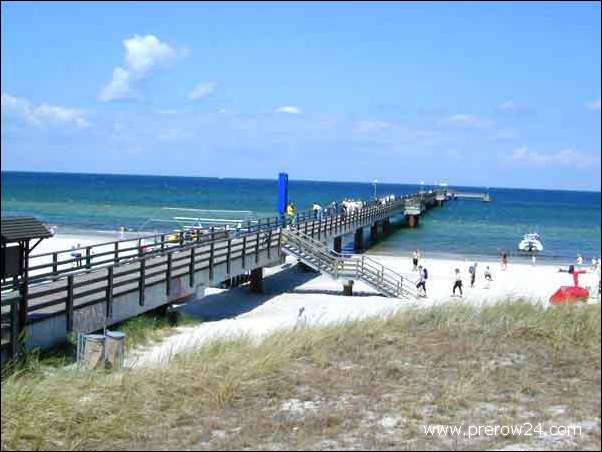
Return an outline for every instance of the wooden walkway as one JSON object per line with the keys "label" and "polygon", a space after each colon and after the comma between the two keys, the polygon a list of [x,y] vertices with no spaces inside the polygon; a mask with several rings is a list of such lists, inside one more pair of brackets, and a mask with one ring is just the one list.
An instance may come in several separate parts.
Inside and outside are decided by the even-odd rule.
{"label": "wooden walkway", "polygon": [[[206,235],[166,234],[100,244],[82,249],[81,267],[76,267],[78,259],[71,256],[71,250],[32,256],[29,263],[30,274],[28,284],[16,290],[11,280],[2,286],[2,350],[10,355],[15,352],[19,331],[54,318],[64,318],[64,334],[70,331],[82,331],[83,320],[77,320],[87,312],[97,313],[100,308],[107,324],[123,320],[123,314],[114,317],[114,303],[120,303],[119,310],[124,311],[123,303],[138,305],[134,309],[128,306],[127,310],[132,316],[162,304],[173,303],[174,293],[189,293],[181,290],[182,283],[192,290],[197,286],[217,285],[225,280],[248,274],[254,269],[276,264],[281,261],[282,218],[272,217],[237,230],[213,231]],[[437,191],[396,197],[392,202],[369,204],[360,210],[344,215],[337,212],[317,220],[308,212],[297,215],[296,224],[300,231],[315,239],[325,242],[385,220],[397,214],[406,213],[409,206],[415,214],[421,214],[436,203]],[[172,290],[177,283],[178,291]]]}

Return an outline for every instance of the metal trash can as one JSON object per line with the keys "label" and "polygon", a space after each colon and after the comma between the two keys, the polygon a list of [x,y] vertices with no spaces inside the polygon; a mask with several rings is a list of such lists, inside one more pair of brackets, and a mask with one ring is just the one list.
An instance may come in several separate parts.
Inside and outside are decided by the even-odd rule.
{"label": "metal trash can", "polygon": [[105,336],[98,334],[88,334],[84,336],[83,356],[82,361],[83,367],[90,369],[104,368],[105,358]]}
{"label": "metal trash can", "polygon": [[350,280],[347,282],[348,283],[343,285],[343,295],[346,296],[352,296],[353,294],[353,287],[354,281],[352,280]]}
{"label": "metal trash can", "polygon": [[115,331],[106,331],[105,352],[106,368],[119,369],[123,367],[124,361],[124,350],[126,333]]}

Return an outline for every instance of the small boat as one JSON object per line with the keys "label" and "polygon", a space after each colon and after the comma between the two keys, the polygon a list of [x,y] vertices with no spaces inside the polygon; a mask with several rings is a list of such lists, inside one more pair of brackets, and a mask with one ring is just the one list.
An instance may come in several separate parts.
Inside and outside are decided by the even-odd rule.
{"label": "small boat", "polygon": [[535,233],[530,233],[524,235],[518,246],[519,251],[528,252],[539,252],[543,251],[543,245],[540,239],[539,234]]}

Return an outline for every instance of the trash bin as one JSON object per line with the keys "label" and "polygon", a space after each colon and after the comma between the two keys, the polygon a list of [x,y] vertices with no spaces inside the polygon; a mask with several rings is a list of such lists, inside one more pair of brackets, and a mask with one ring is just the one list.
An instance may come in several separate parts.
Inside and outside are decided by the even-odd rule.
{"label": "trash bin", "polygon": [[348,283],[343,285],[343,294],[346,296],[352,296],[353,294],[353,287],[354,281],[352,280],[350,280],[347,282]]}
{"label": "trash bin", "polygon": [[105,336],[97,334],[88,334],[84,336],[84,342],[82,363],[84,368],[91,369],[103,368],[105,360]]}
{"label": "trash bin", "polygon": [[114,369],[119,369],[123,367],[124,359],[125,333],[116,331],[106,331],[105,350],[106,367]]}

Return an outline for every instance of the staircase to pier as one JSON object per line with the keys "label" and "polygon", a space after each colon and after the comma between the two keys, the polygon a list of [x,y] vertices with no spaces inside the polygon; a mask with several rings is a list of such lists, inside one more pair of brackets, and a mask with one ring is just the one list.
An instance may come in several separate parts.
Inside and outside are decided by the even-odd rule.
{"label": "staircase to pier", "polygon": [[285,254],[298,258],[301,262],[315,270],[328,275],[335,279],[359,280],[367,284],[386,297],[399,298],[412,300],[418,298],[418,294],[415,288],[415,283],[409,279],[366,256],[354,257],[338,253],[331,249],[323,243],[296,229],[282,229],[282,249]]}

